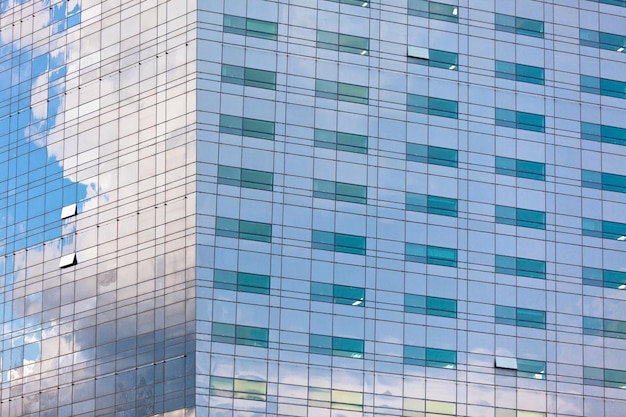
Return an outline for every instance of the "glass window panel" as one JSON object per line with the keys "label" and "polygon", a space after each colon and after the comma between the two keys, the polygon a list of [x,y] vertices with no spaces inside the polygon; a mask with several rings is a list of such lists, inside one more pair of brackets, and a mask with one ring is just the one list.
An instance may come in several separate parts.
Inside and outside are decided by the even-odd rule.
{"label": "glass window panel", "polygon": [[256,381],[241,379],[234,379],[234,398],[238,398],[250,400],[261,401],[266,401],[267,382],[261,381]]}
{"label": "glass window panel", "polygon": [[228,33],[232,33],[266,39],[273,40],[277,40],[277,24],[273,22],[229,15],[224,15],[223,25],[224,23],[224,32]]}
{"label": "glass window panel", "polygon": [[249,221],[233,219],[221,217],[216,217],[216,235],[256,241],[271,242],[272,225],[270,224]]}
{"label": "glass window panel", "polygon": [[404,363],[406,364],[420,366],[426,366],[426,349],[423,347],[404,345]]}
{"label": "glass window panel", "polygon": [[454,167],[458,167],[458,151],[454,149],[444,148],[411,143],[407,143],[406,148],[407,160],[445,166]]}
{"label": "glass window panel", "polygon": [[454,23],[458,23],[458,10],[457,6],[453,5],[426,0],[409,0],[408,2],[409,14],[417,16],[446,21]]}
{"label": "glass window panel", "polygon": [[537,379],[546,380],[546,362],[531,360],[521,359],[517,359],[517,376],[520,377]]}
{"label": "glass window panel", "polygon": [[500,14],[496,14],[495,24],[496,22],[496,30],[534,37],[543,38],[544,26],[542,21]]}
{"label": "glass window panel", "polygon": [[456,351],[446,350],[442,349],[426,348],[426,366],[443,368],[450,369],[456,369],[457,353]]}
{"label": "glass window panel", "polygon": [[262,139],[273,140],[274,138],[274,122],[260,120],[227,115],[222,114],[220,117],[220,132],[223,133],[253,137]]}
{"label": "glass window panel", "polygon": [[340,3],[344,4],[357,6],[362,7],[369,7],[369,1],[361,0],[328,0],[336,3]]}
{"label": "glass window panel", "polygon": [[626,98],[626,82],[583,75],[580,75],[580,85],[581,92],[596,94],[619,98]]}
{"label": "glass window panel", "polygon": [[339,150],[358,153],[367,153],[368,145],[368,140],[367,136],[353,134],[319,129],[315,129],[315,146],[319,147]]}
{"label": "glass window panel", "polygon": [[217,268],[214,272],[214,286],[215,288],[231,290],[237,290],[237,273],[234,271],[217,270]]}
{"label": "glass window panel", "polygon": [[407,94],[407,111],[425,114],[450,118],[458,118],[458,102],[450,100],[413,94]]}

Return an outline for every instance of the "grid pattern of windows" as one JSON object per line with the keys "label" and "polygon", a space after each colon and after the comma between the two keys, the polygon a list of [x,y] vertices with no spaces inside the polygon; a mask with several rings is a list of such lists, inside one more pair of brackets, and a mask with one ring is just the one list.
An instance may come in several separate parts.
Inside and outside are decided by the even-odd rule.
{"label": "grid pattern of windows", "polygon": [[505,109],[496,107],[495,112],[496,125],[498,126],[509,127],[519,129],[534,131],[543,133],[545,129],[545,118],[543,115]]}
{"label": "grid pattern of windows", "polygon": [[340,151],[344,151],[358,153],[367,153],[368,149],[368,137],[366,136],[356,134],[319,129],[315,129],[314,136],[315,146],[324,148],[335,149]]}
{"label": "grid pattern of windows", "polygon": [[453,70],[458,70],[458,54],[451,52],[434,49],[430,49],[421,47],[408,46],[408,52],[409,62],[432,67]]}
{"label": "grid pattern of windows", "polygon": [[412,294],[407,293],[404,297],[404,311],[408,313],[424,314],[428,315],[453,318],[457,318],[457,301],[453,299]]}
{"label": "grid pattern of windows", "polygon": [[626,193],[626,176],[602,172],[582,170],[581,177],[583,187],[587,187],[607,191],[611,191],[623,193]]}
{"label": "grid pattern of windows", "polygon": [[314,334],[309,334],[309,353],[327,355],[340,356],[359,359],[363,359],[364,347],[364,341],[350,338],[337,337]]}
{"label": "grid pattern of windows", "polygon": [[223,83],[234,84],[273,90],[276,90],[276,73],[269,71],[259,69],[223,64],[221,74]]}
{"label": "grid pattern of windows", "polygon": [[[569,1],[347,0],[247,0],[108,2],[73,0],[0,0],[0,288],[2,307],[0,416],[104,415],[169,416],[327,416],[609,417],[626,409],[624,373],[626,291],[626,125],[624,121],[626,9],[622,0]],[[512,367],[498,366],[498,358],[508,359]]]}
{"label": "grid pattern of windows", "polygon": [[496,77],[506,79],[535,84],[543,85],[545,81],[544,76],[544,69],[539,67],[532,66],[503,61],[495,61],[495,65]]}
{"label": "grid pattern of windows", "polygon": [[407,94],[407,111],[412,112],[444,117],[451,118],[458,118],[458,102],[451,100],[414,94]]}
{"label": "grid pattern of windows", "polygon": [[273,173],[255,170],[220,165],[218,168],[218,183],[221,184],[231,185],[262,190],[272,191],[273,187]]}
{"label": "grid pattern of windows", "polygon": [[404,348],[404,363],[407,365],[412,365],[433,367],[451,369],[456,369],[457,361],[457,352],[452,350],[430,348],[405,345]]}
{"label": "grid pattern of windows", "polygon": [[545,229],[546,225],[545,220],[545,213],[540,211],[511,207],[496,205],[495,208],[495,217],[496,223],[512,225],[520,227],[526,227],[538,229]]}
{"label": "grid pattern of windows", "polygon": [[230,237],[240,239],[250,240],[264,242],[271,242],[272,232],[272,224],[250,221],[229,218],[221,217],[217,217],[215,226],[216,234],[217,236]]}
{"label": "grid pattern of windows", "polygon": [[406,261],[454,267],[456,267],[458,255],[456,249],[419,244],[407,243],[405,245],[405,257]]}
{"label": "grid pattern of windows", "polygon": [[458,217],[458,200],[450,198],[428,195],[422,194],[406,193],[405,199],[406,201],[406,210],[454,217]]}
{"label": "grid pattern of windows", "polygon": [[311,282],[311,300],[339,304],[364,307],[365,303],[365,289],[360,287],[348,286],[343,285],[318,282]]}
{"label": "grid pattern of windows", "polygon": [[357,36],[317,30],[317,48],[326,49],[362,55],[367,55],[369,52],[369,39]]}
{"label": "grid pattern of windows", "polygon": [[366,238],[361,236],[329,232],[318,230],[312,230],[312,249],[317,249],[347,253],[361,255],[365,255],[366,247]]}
{"label": "grid pattern of windows", "polygon": [[433,146],[411,143],[406,143],[406,158],[410,161],[419,162],[452,167],[458,167],[458,151],[454,149],[445,148]]}
{"label": "grid pattern of windows", "polygon": [[544,24],[542,21],[520,17],[495,13],[495,24],[496,30],[513,33],[540,38],[544,38]]}
{"label": "grid pattern of windows", "polygon": [[314,197],[354,203],[365,204],[367,203],[367,187],[359,185],[323,180],[314,179],[313,193]]}
{"label": "grid pattern of windows", "polygon": [[275,125],[274,122],[254,119],[222,114],[220,117],[220,132],[223,133],[269,140],[274,140]]}
{"label": "grid pattern of windows", "polygon": [[458,22],[458,7],[455,5],[436,2],[428,0],[408,0],[408,6],[409,14],[427,18],[441,20],[454,23]]}
{"label": "grid pattern of windows", "polygon": [[268,329],[256,327],[223,323],[213,322],[211,328],[212,338],[214,342],[260,347],[266,348],[268,345]]}
{"label": "grid pattern of windows", "polygon": [[214,288],[261,294],[270,294],[270,276],[250,273],[241,272],[215,269],[214,274]]}
{"label": "grid pattern of windows", "polygon": [[315,93],[317,97],[362,104],[368,104],[369,100],[369,87],[327,80],[317,79],[315,85]]}
{"label": "grid pattern of windows", "polygon": [[224,24],[224,32],[237,34],[271,40],[276,40],[277,38],[278,27],[276,23],[262,20],[229,15],[224,15],[223,26]]}
{"label": "grid pattern of windows", "polygon": [[580,88],[581,92],[589,93],[624,99],[626,98],[626,82],[615,80],[584,75],[580,75]]}
{"label": "grid pattern of windows", "polygon": [[501,157],[497,156],[495,161],[496,171],[497,174],[512,176],[523,178],[545,181],[545,164],[537,162],[511,158]]}
{"label": "grid pattern of windows", "polygon": [[545,261],[536,260],[524,258],[513,257],[501,255],[496,255],[495,260],[495,269],[496,273],[542,279],[546,279],[546,265]]}
{"label": "grid pattern of windows", "polygon": [[613,126],[603,125],[586,122],[581,122],[581,136],[583,139],[618,145],[626,146],[626,128],[615,127]]}
{"label": "grid pattern of windows", "polygon": [[495,307],[496,323],[503,324],[540,329],[546,329],[546,315],[545,311],[531,309],[519,308],[497,305]]}
{"label": "grid pattern of windows", "polygon": [[612,239],[620,241],[626,241],[626,224],[608,221],[585,218],[582,218],[582,231],[583,235],[587,236],[600,237],[606,239]]}

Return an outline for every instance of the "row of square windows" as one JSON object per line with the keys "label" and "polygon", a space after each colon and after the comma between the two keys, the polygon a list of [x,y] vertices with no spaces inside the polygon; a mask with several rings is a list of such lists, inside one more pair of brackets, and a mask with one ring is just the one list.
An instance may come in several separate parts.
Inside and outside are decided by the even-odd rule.
{"label": "row of square windows", "polygon": [[[276,72],[245,67],[223,64],[221,72],[222,82],[226,83],[273,90],[276,89]],[[315,79],[315,97],[367,105],[369,101],[369,87],[327,80]],[[458,101],[407,93],[406,103],[407,111],[456,119],[458,118]],[[518,111],[501,108],[495,108],[495,125],[539,132],[545,132],[545,115]],[[585,92],[619,98],[626,98],[626,82],[582,75],[580,77],[581,92]],[[519,66],[503,62],[515,70]],[[525,74],[520,77],[528,78]]]}
{"label": "row of square windows", "polygon": [[[366,411],[364,403],[364,393],[360,391],[355,391],[308,386],[306,397],[308,407],[361,412]],[[267,381],[215,376],[210,376],[210,395],[221,397],[259,401],[267,401],[268,393]],[[426,415],[430,417],[445,417],[457,415],[456,403],[452,402],[418,399],[405,396],[402,400],[402,415],[406,417],[422,417]],[[541,412],[518,410],[502,408],[495,408],[495,417],[546,417],[545,413]],[[385,404],[384,408],[388,413],[390,406]],[[299,399],[292,399],[300,403]]]}
{"label": "row of square windows", "polygon": [[[437,7],[442,7],[446,6],[450,8],[450,13],[445,12],[444,14],[456,15],[453,9],[456,6],[441,3],[437,3],[429,0],[409,0],[409,7],[419,10],[429,10],[431,6],[436,11]],[[362,7],[366,8],[369,7],[371,2],[366,0],[328,0],[337,3]],[[593,2],[626,7],[626,0],[588,0]],[[435,4],[432,6],[429,4]]]}
{"label": "row of square windows", "polygon": [[[213,282],[214,288],[258,294],[270,295],[270,276],[265,275],[223,270],[214,270],[214,277]],[[364,307],[366,303],[365,288],[312,281],[310,285],[310,300],[357,307]],[[451,318],[457,318],[457,300],[445,298],[404,293],[404,312]],[[501,306],[496,306],[496,322],[527,327],[545,326],[545,313],[534,310]],[[622,339],[626,339],[626,321],[583,316],[583,334]],[[518,258],[497,256],[496,265],[496,272],[512,275],[531,276],[539,279],[546,265],[535,265],[541,261]],[[621,277],[621,286],[626,280],[626,272],[617,272]]]}
{"label": "row of square windows", "polygon": [[[273,191],[274,185],[274,174],[270,172],[220,165],[218,165],[218,183],[222,184],[269,191]],[[367,204],[367,186],[317,179],[313,179],[313,197],[362,204]],[[406,193],[405,204],[406,210],[454,217],[458,216],[458,200],[450,198],[424,194]],[[532,228],[545,229],[545,213],[540,211],[502,206],[496,206],[496,222],[500,223]],[[544,164],[508,158],[496,157],[496,173],[506,175],[532,179],[544,179]],[[583,187],[616,192],[626,193],[626,176],[586,170],[581,170],[581,178]],[[427,162],[447,166],[456,162],[456,158],[443,159],[448,154],[452,154],[456,157],[456,151],[449,149],[410,144],[416,147],[420,147],[419,152],[409,154],[408,160],[419,162]]]}
{"label": "row of square windows", "polygon": [[[272,239],[272,224],[221,217],[216,217],[216,235],[226,237],[270,243]],[[315,249],[360,255],[366,255],[366,238],[362,236],[337,233],[319,230],[311,230],[311,248]],[[405,261],[452,267],[457,267],[458,249],[418,244],[405,242]],[[541,260],[507,256],[503,255],[494,255],[495,272],[499,273],[541,279],[546,279],[546,262]],[[600,270],[593,268],[583,268],[583,278],[585,284],[610,288],[623,288],[626,284],[626,273],[608,270]],[[583,224],[592,223],[588,228],[583,229],[583,235],[590,236],[598,236],[598,232],[593,230],[594,222],[599,222],[591,219],[583,219]],[[620,224],[624,233],[619,236],[612,231],[612,237],[618,240],[626,240],[626,225]]]}
{"label": "row of square windows", "polygon": [[[214,322],[211,329],[213,342],[225,343],[266,348],[269,346],[269,330],[265,328]],[[357,359],[363,359],[365,354],[365,344],[363,340],[359,339],[313,334],[309,334],[309,353],[352,358]],[[404,364],[409,365],[435,367],[450,369],[457,369],[457,352],[453,350],[404,345],[403,350]],[[517,366],[518,376],[539,379],[545,379],[545,371],[546,363],[541,361],[517,359]]]}
{"label": "row of square windows", "polygon": [[[268,329],[256,327],[212,322],[212,340],[216,342],[265,348],[269,347],[269,333]],[[345,357],[357,359],[363,359],[365,354],[364,340],[314,334],[309,334],[309,353]],[[434,367],[449,369],[457,369],[457,352],[453,350],[432,348],[419,346],[403,345],[403,364],[408,365]],[[626,383],[626,371],[585,366],[583,370],[584,384],[614,388],[623,388]],[[496,367],[516,370],[517,376],[542,380],[546,379],[546,362],[519,358],[497,358]]]}
{"label": "row of square windows", "polygon": [[[224,32],[272,40],[277,40],[278,34],[278,24],[273,22],[224,14],[223,24]],[[321,48],[365,55],[369,53],[369,38],[324,31],[317,31],[317,47]],[[540,38],[544,38],[544,25],[542,21],[495,13],[495,30]],[[446,4],[423,0],[408,0],[409,14],[434,19],[458,23],[458,7]],[[626,36],[622,35],[585,29],[581,28],[579,33],[581,45],[621,52],[626,49]]]}

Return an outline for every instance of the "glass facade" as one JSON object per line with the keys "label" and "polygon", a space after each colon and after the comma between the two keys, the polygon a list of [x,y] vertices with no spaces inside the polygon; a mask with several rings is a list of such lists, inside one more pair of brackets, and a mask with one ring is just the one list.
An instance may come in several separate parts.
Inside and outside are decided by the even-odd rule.
{"label": "glass facade", "polygon": [[0,363],[0,416],[327,417],[585,417],[622,416],[626,403],[626,157],[626,4],[623,0],[397,1],[337,0],[141,0],[0,0],[0,257],[2,333]]}

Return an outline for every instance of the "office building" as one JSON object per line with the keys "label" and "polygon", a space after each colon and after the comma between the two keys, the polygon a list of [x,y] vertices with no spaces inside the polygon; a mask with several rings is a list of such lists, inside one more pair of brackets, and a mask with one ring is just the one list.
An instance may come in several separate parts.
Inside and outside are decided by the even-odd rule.
{"label": "office building", "polygon": [[626,209],[626,3],[622,0],[274,0],[106,0],[0,0],[0,270],[2,274],[1,416],[196,416],[619,417],[626,404]]}

